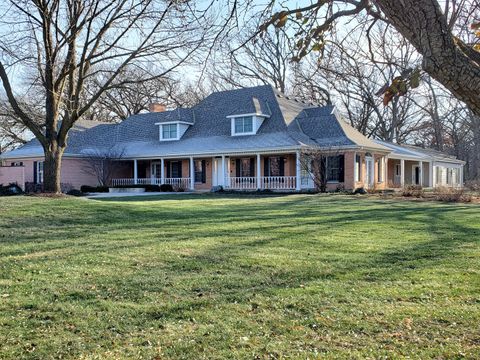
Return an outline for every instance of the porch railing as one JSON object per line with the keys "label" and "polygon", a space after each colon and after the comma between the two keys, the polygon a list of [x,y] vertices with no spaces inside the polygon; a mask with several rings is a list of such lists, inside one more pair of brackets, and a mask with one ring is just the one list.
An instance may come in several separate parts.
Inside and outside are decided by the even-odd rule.
{"label": "porch railing", "polygon": [[[174,187],[188,189],[190,186],[190,178],[165,178],[162,184],[169,184]],[[137,178],[137,185],[161,185],[162,183],[161,178]],[[112,179],[112,186],[126,186],[135,184],[135,178],[120,178],[118,179]]]}
{"label": "porch railing", "polygon": [[[270,176],[268,177],[264,176],[260,178],[260,189],[283,190],[292,190],[296,189],[296,176]],[[239,190],[257,190],[257,177],[226,177],[226,188],[234,189]]]}
{"label": "porch railing", "polygon": [[165,184],[169,184],[173,186],[174,188],[177,187],[186,189],[190,188],[190,178],[165,178],[164,181]]}
{"label": "porch railing", "polygon": [[296,176],[271,176],[267,177],[261,177],[261,188],[264,189],[291,190],[294,190],[296,187]]}
{"label": "porch railing", "polygon": [[253,190],[257,189],[257,184],[256,177],[227,177],[226,180],[226,187],[231,189],[246,190]]}

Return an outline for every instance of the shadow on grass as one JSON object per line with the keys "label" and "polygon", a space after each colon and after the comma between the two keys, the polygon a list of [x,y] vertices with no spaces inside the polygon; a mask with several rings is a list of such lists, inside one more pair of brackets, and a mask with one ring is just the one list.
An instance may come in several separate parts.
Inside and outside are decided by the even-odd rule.
{"label": "shadow on grass", "polygon": [[[73,255],[88,251],[111,254],[149,247],[159,241],[171,243],[209,238],[207,245],[187,256],[172,257],[165,260],[165,270],[179,278],[197,273],[240,273],[246,280],[239,286],[248,286],[261,292],[288,286],[297,286],[306,282],[350,276],[350,279],[388,281],[396,280],[415,270],[432,267],[451,256],[460,245],[478,241],[479,229],[456,221],[456,216],[464,216],[463,211],[473,209],[469,206],[385,201],[353,201],[349,198],[333,196],[329,198],[289,195],[269,195],[260,197],[259,201],[226,203],[205,206],[201,201],[194,206],[188,206],[177,197],[155,197],[155,201],[162,200],[176,200],[178,207],[163,207],[161,202],[153,206],[133,206],[130,201],[140,201],[128,198],[124,201],[113,199],[85,203],[85,207],[72,209],[68,214],[54,209],[55,217],[38,219],[25,217],[14,222],[18,229],[31,227],[35,223],[43,225],[34,233],[15,239],[0,239],[0,243],[9,244],[23,242],[24,246],[1,251],[3,256],[14,256],[30,251],[44,251],[72,246]],[[423,239],[384,246],[372,253],[351,254],[355,249],[349,248],[337,231],[377,232],[376,227],[391,227],[391,231],[419,232]],[[300,256],[311,250],[317,255],[302,268],[280,268],[276,265],[251,262],[245,260],[256,254],[268,254],[273,251],[290,249],[294,246]],[[185,195],[182,200],[250,199],[247,195],[225,195]],[[145,232],[145,240],[123,241],[122,232],[127,234]],[[99,239],[107,238],[114,231],[117,237],[108,241],[94,241],[84,238],[87,231]],[[334,244],[323,242],[323,236],[337,236],[340,243]],[[334,256],[321,253],[334,249],[338,254]],[[327,266],[316,266],[315,261],[320,261]],[[265,203],[260,200],[269,198],[275,201]],[[364,240],[356,235],[352,240]],[[45,258],[30,261],[45,262]],[[52,205],[61,208],[62,203]],[[218,288],[214,291],[222,291],[227,289]]]}

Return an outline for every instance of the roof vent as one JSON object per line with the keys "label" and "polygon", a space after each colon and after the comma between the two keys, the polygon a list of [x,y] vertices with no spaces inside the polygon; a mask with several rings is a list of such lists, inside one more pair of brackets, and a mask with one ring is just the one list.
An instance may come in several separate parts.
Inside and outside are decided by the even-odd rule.
{"label": "roof vent", "polygon": [[152,112],[165,112],[166,110],[166,105],[165,105],[158,103],[152,103],[150,104],[149,105],[149,111]]}

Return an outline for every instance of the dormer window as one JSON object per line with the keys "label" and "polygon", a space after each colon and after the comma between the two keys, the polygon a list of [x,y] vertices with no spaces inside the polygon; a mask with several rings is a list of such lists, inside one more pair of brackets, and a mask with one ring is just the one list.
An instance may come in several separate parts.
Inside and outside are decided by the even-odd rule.
{"label": "dormer window", "polygon": [[244,134],[254,134],[253,127],[253,117],[249,116],[247,117],[242,117],[234,118],[234,133],[235,135]]}
{"label": "dormer window", "polygon": [[231,135],[234,136],[251,135],[255,135],[258,131],[264,120],[270,116],[262,114],[242,114],[240,115],[233,115],[227,116],[231,121]]}
{"label": "dormer window", "polygon": [[176,124],[162,124],[161,127],[161,140],[178,140],[178,124],[174,123]]}

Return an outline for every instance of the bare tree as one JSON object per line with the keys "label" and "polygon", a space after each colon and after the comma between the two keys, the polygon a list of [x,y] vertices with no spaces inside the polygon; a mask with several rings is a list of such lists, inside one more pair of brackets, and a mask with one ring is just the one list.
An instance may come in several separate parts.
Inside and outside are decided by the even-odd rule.
{"label": "bare tree", "polygon": [[[266,22],[258,29],[259,34],[272,25],[278,28],[284,28],[288,23],[291,27],[290,31],[296,35],[297,52],[294,59],[299,60],[312,52],[321,52],[329,42],[329,35],[339,29],[334,26],[345,19],[342,25],[355,19],[359,20],[368,41],[371,24],[381,21],[394,26],[401,35],[412,44],[422,57],[421,68],[444,86],[456,97],[467,104],[471,111],[480,117],[480,56],[479,50],[480,37],[475,37],[474,32],[467,29],[480,30],[479,14],[480,6],[479,0],[453,0],[440,3],[438,0],[359,0],[347,1],[341,0],[315,1],[299,6],[283,2],[281,10],[272,15],[268,15],[273,9],[277,9],[277,1],[271,0],[263,12],[267,17]],[[418,74],[414,72],[392,80],[392,83],[384,88],[385,98],[390,99],[394,96],[403,95],[403,86],[416,87]],[[398,90],[398,84],[402,84],[402,90]],[[370,42],[368,46],[372,49]]]}
{"label": "bare tree", "polygon": [[222,89],[235,88],[263,84],[270,84],[280,91],[285,93],[289,91],[290,60],[293,55],[292,48],[288,35],[281,29],[270,29],[252,42],[246,42],[244,46],[239,47],[240,44],[244,43],[249,32],[254,31],[258,25],[252,29],[243,29],[243,32],[231,37],[227,43],[219,48],[217,53],[212,59],[213,66],[210,68],[209,75],[217,89]]}
{"label": "bare tree", "polygon": [[[327,191],[327,185],[329,180],[328,167],[328,161],[333,158],[339,155],[338,151],[333,149],[326,149],[318,147],[312,147],[303,150],[300,159],[301,169],[311,177],[316,190],[323,193]],[[341,167],[337,170],[343,172],[343,163],[338,165]]]}
{"label": "bare tree", "polygon": [[110,147],[110,148],[102,150],[98,150],[91,153],[87,156],[86,160],[86,164],[84,168],[84,172],[93,175],[97,178],[98,183],[102,186],[109,186],[111,182],[114,172],[118,167],[118,162],[122,160],[124,157],[125,152],[124,149],[118,149],[114,147]]}
{"label": "bare tree", "polygon": [[[73,0],[40,1],[34,0],[7,0],[8,5],[3,10],[0,27],[0,77],[10,105],[20,122],[30,130],[43,146],[45,157],[45,192],[60,192],[60,172],[62,157],[67,145],[68,132],[77,120],[85,116],[95,102],[113,88],[136,82],[137,80],[119,77],[127,66],[133,64],[151,72],[151,79],[162,77],[189,59],[193,52],[204,45],[209,35],[209,20],[206,14],[198,11],[189,2],[146,0],[93,0],[89,1]],[[32,92],[41,94],[44,107],[43,116],[33,116],[22,104],[22,99],[27,99]],[[85,95],[85,85],[93,75],[100,83],[95,92]],[[19,85],[22,81],[10,81],[16,72],[29,71],[29,76],[22,79],[25,86]],[[155,68],[155,62],[163,66]]]}

